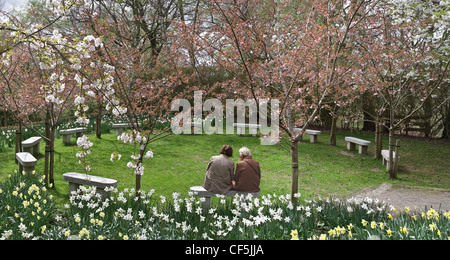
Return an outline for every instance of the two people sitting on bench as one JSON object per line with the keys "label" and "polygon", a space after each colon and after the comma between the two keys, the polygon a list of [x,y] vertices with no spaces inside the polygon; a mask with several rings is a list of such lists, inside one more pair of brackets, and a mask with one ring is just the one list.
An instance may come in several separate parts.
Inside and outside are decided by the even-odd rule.
{"label": "two people sitting on bench", "polygon": [[261,179],[260,169],[258,161],[252,159],[252,152],[246,147],[242,147],[239,151],[240,160],[236,165],[236,170],[234,167],[234,163],[230,159],[233,154],[233,148],[229,145],[225,145],[221,148],[219,156],[212,156],[207,166],[204,181],[202,187],[209,191],[218,194],[227,194],[231,189],[242,192],[259,192],[260,179]]}

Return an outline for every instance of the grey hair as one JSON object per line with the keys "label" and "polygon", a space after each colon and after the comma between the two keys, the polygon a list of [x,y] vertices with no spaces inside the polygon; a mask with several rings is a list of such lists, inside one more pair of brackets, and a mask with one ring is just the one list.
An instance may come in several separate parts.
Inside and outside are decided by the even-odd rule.
{"label": "grey hair", "polygon": [[244,146],[243,147],[239,149],[239,154],[240,156],[249,157],[251,158],[252,157],[252,153],[251,153],[250,149]]}

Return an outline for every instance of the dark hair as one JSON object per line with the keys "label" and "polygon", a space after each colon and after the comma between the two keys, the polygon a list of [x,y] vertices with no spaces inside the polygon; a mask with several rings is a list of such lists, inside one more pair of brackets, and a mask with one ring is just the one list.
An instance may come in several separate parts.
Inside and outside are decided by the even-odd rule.
{"label": "dark hair", "polygon": [[232,157],[233,151],[232,147],[230,145],[226,144],[224,145],[223,145],[220,151],[220,154],[223,154],[229,156],[227,157]]}

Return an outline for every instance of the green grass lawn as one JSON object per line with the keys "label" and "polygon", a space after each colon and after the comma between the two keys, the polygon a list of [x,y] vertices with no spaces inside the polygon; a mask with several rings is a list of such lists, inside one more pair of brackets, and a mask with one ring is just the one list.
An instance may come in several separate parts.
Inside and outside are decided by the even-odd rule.
{"label": "green grass lawn", "polygon": [[[328,146],[329,132],[322,132],[317,143],[309,144],[309,136],[305,135],[304,140],[299,146],[299,191],[304,199],[316,196],[327,197],[345,197],[369,187],[375,187],[386,181],[398,185],[428,187],[450,189],[450,142],[404,138],[401,142],[398,180],[389,180],[388,175],[381,161],[373,159],[373,135],[362,133],[338,133],[337,138],[337,147]],[[232,159],[235,163],[239,160],[238,151],[240,147],[245,145],[252,150],[254,159],[259,160],[262,172],[261,189],[262,194],[290,194],[291,180],[290,153],[279,146],[261,146],[258,138],[250,136],[222,135],[208,135],[173,135],[155,142],[150,148],[154,153],[154,158],[144,159],[145,172],[141,180],[141,190],[156,189],[155,195],[171,196],[173,192],[185,194],[189,191],[189,187],[202,184],[206,167],[210,157],[218,154],[222,144],[232,145],[235,151]],[[135,175],[126,165],[134,148],[133,144],[124,145],[119,142],[115,134],[103,134],[101,139],[97,139],[94,134],[89,136],[94,144],[88,157],[92,169],[90,174],[118,180],[118,189],[135,188]],[[69,146],[63,145],[61,138],[56,140],[55,149],[55,182],[54,195],[60,203],[66,203],[68,199],[68,183],[62,180],[62,174],[66,172],[82,172],[83,167],[78,164],[75,154],[78,149],[77,145]],[[347,152],[344,136],[353,136],[372,141],[368,155],[360,155],[355,152]],[[14,149],[7,149],[0,153],[0,182],[17,167],[14,162]],[[111,153],[116,151],[122,154],[122,160],[114,162],[110,161]],[[43,159],[39,159],[36,172],[43,172]],[[383,147],[387,147],[387,139],[385,138]],[[41,141],[41,152],[45,146]],[[71,143],[75,143],[74,137]]]}

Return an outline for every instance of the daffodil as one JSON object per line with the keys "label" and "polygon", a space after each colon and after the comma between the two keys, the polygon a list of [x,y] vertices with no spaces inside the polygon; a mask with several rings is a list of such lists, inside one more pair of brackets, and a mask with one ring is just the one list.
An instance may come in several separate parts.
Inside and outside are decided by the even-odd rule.
{"label": "daffodil", "polygon": [[402,227],[400,227],[400,232],[405,233],[403,234],[408,234],[408,230],[406,226]]}
{"label": "daffodil", "polygon": [[363,218],[361,222],[364,227],[367,226],[368,222],[365,220]]}
{"label": "daffodil", "polygon": [[390,228],[386,231],[388,235],[390,238],[392,235],[392,230]]}
{"label": "daffodil", "polygon": [[431,231],[435,231],[437,228],[435,223],[431,223],[433,224],[429,224],[429,228]]}
{"label": "daffodil", "polygon": [[297,229],[293,230],[292,230],[290,234],[291,234],[291,240],[299,240],[298,237],[298,233]]}
{"label": "daffodil", "polygon": [[378,226],[377,225],[375,221],[372,221],[371,224],[371,228],[374,229]]}

